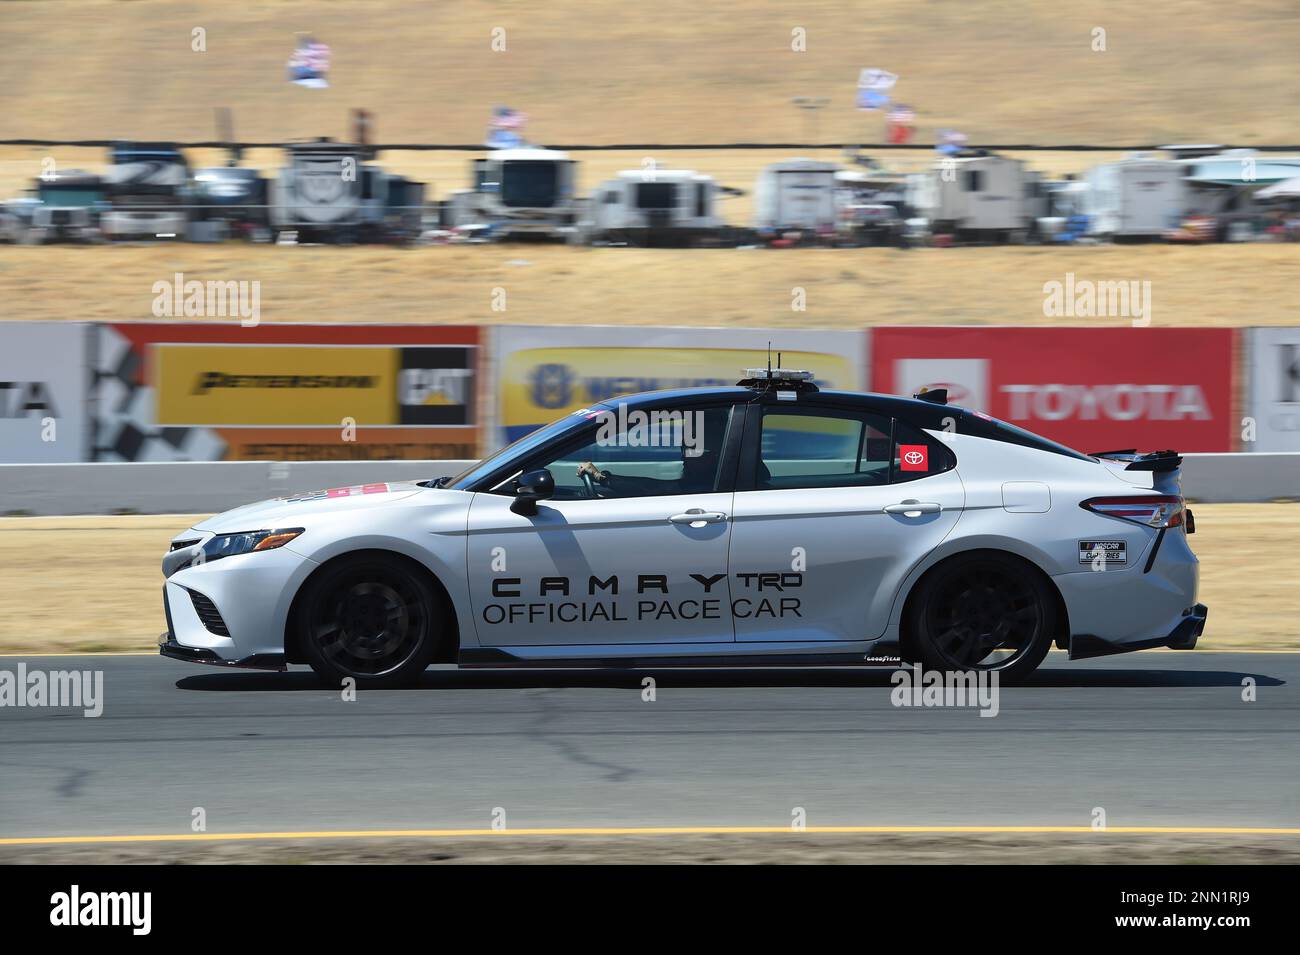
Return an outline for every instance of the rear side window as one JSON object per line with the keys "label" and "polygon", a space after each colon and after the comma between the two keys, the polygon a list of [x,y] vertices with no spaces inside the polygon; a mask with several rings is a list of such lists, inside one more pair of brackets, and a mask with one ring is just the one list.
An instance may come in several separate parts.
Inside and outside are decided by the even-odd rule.
{"label": "rear side window", "polygon": [[764,490],[885,485],[889,480],[890,418],[869,413],[841,412],[796,413],[779,409],[765,409],[762,418],[759,458],[755,476],[755,489]]}
{"label": "rear side window", "polygon": [[926,432],[915,426],[901,420],[896,420],[894,433],[891,483],[909,482],[951,470],[956,464],[955,455],[948,447]]}

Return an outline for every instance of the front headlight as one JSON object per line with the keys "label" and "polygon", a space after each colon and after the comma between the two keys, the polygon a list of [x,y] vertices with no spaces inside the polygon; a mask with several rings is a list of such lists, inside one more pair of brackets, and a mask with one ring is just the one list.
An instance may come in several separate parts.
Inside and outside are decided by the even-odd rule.
{"label": "front headlight", "polygon": [[304,528],[292,528],[243,532],[214,536],[201,547],[201,555],[195,563],[214,561],[226,557],[248,553],[273,549],[283,546],[304,532]]}

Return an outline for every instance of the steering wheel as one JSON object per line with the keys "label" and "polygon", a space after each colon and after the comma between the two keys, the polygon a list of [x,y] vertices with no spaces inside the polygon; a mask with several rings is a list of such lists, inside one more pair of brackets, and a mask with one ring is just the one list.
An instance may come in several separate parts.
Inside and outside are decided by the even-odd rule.
{"label": "steering wheel", "polygon": [[584,470],[580,474],[586,494],[589,499],[595,499],[599,497],[596,484],[589,472]]}

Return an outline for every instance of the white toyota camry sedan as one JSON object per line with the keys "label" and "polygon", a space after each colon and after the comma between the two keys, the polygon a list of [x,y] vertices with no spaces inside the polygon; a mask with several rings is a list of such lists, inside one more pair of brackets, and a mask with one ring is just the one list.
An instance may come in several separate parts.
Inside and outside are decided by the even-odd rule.
{"label": "white toyota camry sedan", "polygon": [[979,413],[946,404],[942,391],[911,398],[819,390],[809,373],[754,370],[735,387],[654,392],[620,398],[565,416],[454,477],[416,483],[381,483],[307,493],[235,508],[177,535],[163,561],[167,627],[160,643],[163,655],[196,663],[274,669],[305,662],[329,683],[381,688],[412,682],[432,662],[475,666],[710,666],[886,664],[899,658],[946,671],[998,671],[1005,682],[1036,669],[1053,643],[1075,659],[1156,647],[1191,649],[1205,626],[1206,608],[1196,600],[1198,566],[1187,539],[1195,527],[1178,489],[1181,459],[1174,451],[1081,453]]}

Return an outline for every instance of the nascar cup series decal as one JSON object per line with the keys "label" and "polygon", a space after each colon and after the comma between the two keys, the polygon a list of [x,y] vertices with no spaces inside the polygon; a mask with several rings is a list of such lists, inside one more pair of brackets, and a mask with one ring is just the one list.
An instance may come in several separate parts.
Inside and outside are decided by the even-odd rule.
{"label": "nascar cup series decal", "polygon": [[[547,576],[528,586],[518,577],[496,577],[492,583],[492,597],[508,602],[486,604],[481,617],[489,625],[505,623],[568,623],[722,619],[728,595],[727,574],[689,574],[695,584],[688,594],[671,593],[667,574],[639,574],[633,579],[614,574],[605,579],[592,575],[585,582],[562,576]],[[735,580],[746,595],[730,600],[730,614],[738,619],[802,617],[799,598],[788,593],[803,586],[803,573],[734,573]],[[593,598],[552,602],[512,601],[533,596],[540,598],[579,596]],[[629,599],[618,601],[621,587]]]}
{"label": "nascar cup series decal", "polygon": [[1126,551],[1126,542],[1121,540],[1082,540],[1077,543],[1079,548],[1078,559],[1080,564],[1089,564],[1100,557],[1108,564],[1125,565],[1127,560]]}

